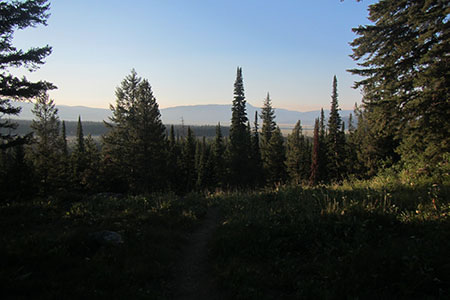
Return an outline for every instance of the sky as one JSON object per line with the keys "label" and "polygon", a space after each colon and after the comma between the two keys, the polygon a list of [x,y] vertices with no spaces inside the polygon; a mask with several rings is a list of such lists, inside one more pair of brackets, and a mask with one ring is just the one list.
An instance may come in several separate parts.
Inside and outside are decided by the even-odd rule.
{"label": "sky", "polygon": [[24,75],[31,80],[45,80],[53,83],[59,88],[49,93],[58,105],[85,106],[107,108],[116,101],[115,89],[134,67],[140,77],[148,79],[160,108],[184,105],[213,104],[230,104],[233,98],[233,87],[238,66],[242,67],[246,100],[254,106],[261,106],[268,91],[274,107],[302,111],[308,111],[330,107],[332,79],[335,74],[338,80],[339,105],[343,109],[352,109],[355,103],[361,101],[361,92],[351,88],[357,77],[348,73],[347,69],[356,67],[356,63],[348,56],[352,53],[350,43],[356,36],[351,29],[360,25],[369,25],[367,7],[376,1],[334,0],[127,0],[52,0],[48,25],[16,31],[13,42],[16,47],[25,49],[47,45],[53,46],[52,53],[40,69],[31,73],[25,70],[11,70],[14,75]]}

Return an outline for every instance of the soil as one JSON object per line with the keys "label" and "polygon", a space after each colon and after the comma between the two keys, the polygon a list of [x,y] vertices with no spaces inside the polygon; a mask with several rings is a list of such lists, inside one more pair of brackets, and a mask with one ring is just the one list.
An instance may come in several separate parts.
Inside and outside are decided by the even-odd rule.
{"label": "soil", "polygon": [[202,224],[196,231],[192,233],[184,250],[182,258],[176,270],[175,288],[174,299],[187,300],[194,299],[198,300],[207,299],[226,299],[226,297],[220,292],[215,283],[208,257],[208,242],[212,236],[220,221],[218,208],[210,207]]}

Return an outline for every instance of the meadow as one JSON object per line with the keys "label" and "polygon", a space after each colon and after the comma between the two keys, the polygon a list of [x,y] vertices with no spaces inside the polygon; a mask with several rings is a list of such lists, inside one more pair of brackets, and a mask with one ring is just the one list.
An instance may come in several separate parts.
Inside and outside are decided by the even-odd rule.
{"label": "meadow", "polygon": [[[421,186],[371,181],[312,187],[282,187],[277,190],[206,194],[192,194],[182,197],[171,194],[158,194],[143,196],[129,196],[114,194],[98,194],[91,196],[72,194],[5,203],[0,207],[1,245],[0,280],[3,299],[77,299],[84,298],[107,299],[174,299],[176,268],[191,233],[201,227],[207,211],[213,206],[220,210],[219,225],[209,242],[208,260],[212,268],[212,276],[220,290],[225,291],[230,299],[441,299],[449,297],[450,267],[450,187],[446,184],[425,184]],[[92,238],[93,234],[103,230],[115,231],[122,236],[123,244],[100,243]]]}
{"label": "meadow", "polygon": [[415,186],[377,184],[361,182],[339,186],[325,186],[301,188],[286,188],[278,190],[221,196],[214,199],[222,209],[223,221],[211,244],[211,256],[219,282],[223,288],[231,291],[234,299],[443,299],[449,297],[450,269],[450,207],[449,186],[432,185],[419,187]]}

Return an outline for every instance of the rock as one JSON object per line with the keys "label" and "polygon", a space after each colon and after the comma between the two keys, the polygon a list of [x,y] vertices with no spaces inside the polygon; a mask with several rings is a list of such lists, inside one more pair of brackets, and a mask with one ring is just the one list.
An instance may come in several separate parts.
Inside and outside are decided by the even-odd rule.
{"label": "rock", "polygon": [[118,245],[123,243],[123,241],[122,237],[119,233],[112,231],[105,230],[103,231],[95,232],[90,234],[90,236],[93,240],[102,245]]}

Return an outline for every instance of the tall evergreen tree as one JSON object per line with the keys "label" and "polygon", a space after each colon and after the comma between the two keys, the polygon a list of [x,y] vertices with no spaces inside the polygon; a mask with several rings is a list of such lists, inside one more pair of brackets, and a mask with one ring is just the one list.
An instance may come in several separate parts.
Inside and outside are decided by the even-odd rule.
{"label": "tall evergreen tree", "polygon": [[[25,77],[19,78],[11,74],[8,68],[19,68],[23,67],[29,70],[35,70],[44,63],[44,58],[48,56],[51,52],[51,47],[47,45],[43,47],[34,47],[24,51],[13,46],[12,42],[15,31],[24,29],[28,27],[34,27],[39,24],[46,25],[48,17],[49,4],[47,0],[29,0],[25,1],[2,1],[0,4],[0,110],[0,116],[16,115],[20,112],[21,108],[11,106],[11,100],[28,100],[38,96],[43,92],[56,87],[49,83],[41,81],[37,82],[30,82]],[[16,128],[17,124],[9,121],[7,117],[0,120],[0,148],[7,148],[27,141],[30,136],[24,137],[20,137],[14,134],[4,133],[3,128],[8,129]]]}
{"label": "tall evergreen tree", "polygon": [[136,70],[132,70],[130,75],[125,78],[116,90],[116,105],[111,107],[112,112],[111,123],[106,123],[110,130],[104,138],[105,152],[113,165],[119,172],[115,172],[115,176],[121,176],[132,192],[146,192],[157,191],[165,188],[167,184],[166,177],[166,151],[165,128],[162,123],[159,108],[148,81],[137,76]]}
{"label": "tall evergreen tree", "polygon": [[225,153],[225,146],[222,134],[220,123],[216,127],[216,135],[212,146],[210,158],[211,158],[214,172],[213,173],[213,185],[219,188],[224,188],[226,184],[225,180],[226,168],[224,161]]}
{"label": "tall evergreen tree", "polygon": [[258,117],[258,113],[259,112],[255,111],[254,125],[251,137],[251,159],[250,157],[251,165],[251,172],[252,180],[251,182],[253,186],[259,186],[264,183],[263,180],[263,168],[261,155],[260,144],[259,132]]}
{"label": "tall evergreen tree", "polygon": [[34,131],[35,137],[35,143],[30,149],[30,155],[40,183],[40,190],[45,193],[49,192],[60,185],[59,180],[59,173],[61,169],[61,163],[62,151],[60,142],[59,131],[60,122],[57,114],[58,110],[55,106],[54,101],[49,98],[48,94],[44,93],[37,98],[34,107],[32,111],[36,118],[32,121],[31,127]]}
{"label": "tall evergreen tree", "polygon": [[79,115],[77,126],[76,139],[75,148],[71,156],[72,163],[73,177],[74,182],[78,187],[82,188],[82,178],[84,171],[86,167],[85,146],[85,141],[84,137],[82,123]]}
{"label": "tall evergreen tree", "polygon": [[320,136],[319,129],[320,125],[319,123],[319,119],[316,119],[315,122],[314,130],[313,143],[312,155],[310,172],[310,176],[309,180],[311,185],[315,185],[319,182],[320,174],[320,167],[319,169],[320,163],[320,145],[319,134]]}
{"label": "tall evergreen tree", "polygon": [[197,143],[194,134],[188,125],[187,131],[187,135],[184,141],[182,156],[182,164],[183,170],[185,191],[190,191],[194,189],[196,184],[197,177],[195,157],[196,157],[196,147]]}
{"label": "tall evergreen tree", "polygon": [[305,181],[309,180],[310,172],[310,152],[304,136],[302,132],[302,128],[300,120],[299,120],[294,127],[291,134],[289,134],[287,139],[286,160],[286,165],[290,180],[292,183],[297,185]]}
{"label": "tall evergreen tree", "polygon": [[365,93],[364,106],[367,121],[373,136],[381,137],[374,141],[376,145],[384,144],[382,148],[393,147],[386,151],[384,161],[396,159],[390,155],[395,151],[401,154],[404,161],[435,163],[441,160],[450,147],[450,105],[448,99],[450,83],[449,62],[449,25],[448,21],[449,9],[448,1],[435,0],[425,1],[401,0],[384,0],[369,6],[369,19],[373,24],[352,29],[358,36],[351,44],[353,48],[353,59],[358,62],[359,67],[348,71],[364,78],[355,83],[355,87],[362,87]]}
{"label": "tall evergreen tree", "polygon": [[284,144],[284,139],[282,135],[279,127],[277,126],[275,130],[273,131],[269,142],[268,153],[268,158],[269,158],[266,162],[266,172],[267,180],[268,184],[273,186],[284,182],[286,178],[286,168],[285,164],[286,156],[286,152]]}
{"label": "tall evergreen tree", "polygon": [[272,134],[276,129],[277,126],[275,120],[275,112],[272,107],[272,103],[268,92],[264,101],[263,106],[261,112],[262,125],[261,140],[261,154],[263,162],[264,167],[266,170],[269,157],[268,151]]}
{"label": "tall evergreen tree", "polygon": [[328,121],[328,132],[326,140],[327,148],[327,163],[328,179],[333,181],[343,179],[344,173],[344,168],[343,161],[345,142],[344,137],[341,130],[342,126],[342,122],[341,118],[339,114],[338,99],[337,86],[337,80],[335,75],[333,79],[332,99],[331,104],[330,115]]}
{"label": "tall evergreen tree", "polygon": [[242,68],[238,67],[236,79],[234,86],[234,99],[232,105],[232,117],[231,121],[228,152],[229,168],[229,183],[234,187],[247,187],[251,179],[251,175],[249,172],[250,144],[251,142],[249,132],[247,125],[248,120],[246,110],[246,104],[242,73]]}

